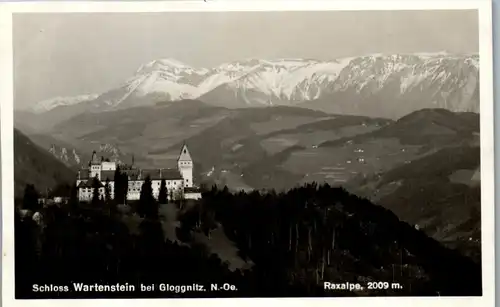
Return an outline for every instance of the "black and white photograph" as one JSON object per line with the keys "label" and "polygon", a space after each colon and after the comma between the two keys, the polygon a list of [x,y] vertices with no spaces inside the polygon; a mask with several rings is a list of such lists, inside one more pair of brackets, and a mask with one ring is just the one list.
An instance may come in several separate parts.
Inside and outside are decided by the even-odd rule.
{"label": "black and white photograph", "polygon": [[4,284],[9,283],[13,300],[81,299],[258,298],[487,297],[492,296],[493,246],[493,110],[491,68],[491,20],[481,21],[485,0],[473,8],[408,9],[276,10],[204,10],[202,0],[198,10],[128,11],[49,11],[11,12],[12,106],[2,108],[2,147],[4,246]]}

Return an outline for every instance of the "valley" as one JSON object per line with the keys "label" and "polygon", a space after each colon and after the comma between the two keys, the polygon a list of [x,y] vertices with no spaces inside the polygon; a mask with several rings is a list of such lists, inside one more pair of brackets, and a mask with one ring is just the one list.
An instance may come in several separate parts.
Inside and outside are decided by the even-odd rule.
{"label": "valley", "polygon": [[[334,185],[345,184],[351,180],[385,172],[397,166],[409,164],[414,160],[449,146],[477,144],[479,136],[479,117],[472,113],[455,113],[440,109],[420,110],[398,120],[334,114],[292,107],[278,107],[243,109],[229,109],[210,106],[198,101],[187,100],[180,103],[172,103],[149,107],[137,107],[130,111],[103,112],[95,115],[83,114],[58,124],[49,134],[36,134],[30,135],[34,142],[50,151],[66,165],[74,167],[85,162],[93,150],[106,153],[108,158],[130,164],[133,157],[140,167],[155,167],[172,165],[180,147],[184,142],[188,144],[194,159],[198,184],[226,184],[231,188],[264,188],[287,189],[305,182],[327,182]],[[238,180],[226,180],[238,176]]]}
{"label": "valley", "polygon": [[[479,166],[479,115],[472,113],[456,113],[442,109],[422,109],[396,120],[361,116],[332,114],[301,108],[280,106],[276,107],[233,109],[212,106],[196,100],[187,100],[180,103],[167,103],[124,110],[103,112],[98,114],[83,114],[57,124],[50,134],[29,135],[35,143],[52,153],[54,157],[73,170],[86,161],[93,149],[115,160],[131,164],[132,156],[139,167],[173,167],[181,144],[188,144],[194,163],[195,184],[209,186],[214,185],[225,186],[234,191],[260,189],[283,191],[308,183],[315,182],[345,187],[351,192],[369,199],[392,210],[402,219],[421,228],[433,237],[477,257],[480,246],[478,242],[480,216],[479,181],[470,185],[466,184]],[[444,167],[448,175],[443,174],[439,167]],[[467,228],[468,223],[474,223],[474,228]],[[461,161],[462,157],[468,161],[465,166]]]}

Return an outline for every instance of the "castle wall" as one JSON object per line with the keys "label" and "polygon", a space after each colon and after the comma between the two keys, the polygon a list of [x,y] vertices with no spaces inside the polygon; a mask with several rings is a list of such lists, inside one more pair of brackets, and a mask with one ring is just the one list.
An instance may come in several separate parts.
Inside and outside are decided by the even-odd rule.
{"label": "castle wall", "polygon": [[[178,161],[178,169],[182,179],[166,180],[166,187],[169,200],[172,196],[175,198],[185,197],[184,192],[184,187],[193,187],[193,163],[186,146],[184,146]],[[76,183],[78,185],[82,182],[86,182],[96,177],[102,181],[101,174],[102,171],[116,171],[116,162],[98,162],[95,152],[93,154],[91,163],[89,167],[89,178],[85,180],[77,180]],[[140,200],[140,192],[142,188],[143,180],[129,180],[128,185],[127,200]],[[78,195],[80,201],[90,201],[93,195],[92,188],[84,187],[86,188],[79,188]],[[152,180],[152,186],[153,196],[158,199],[160,187],[161,187],[161,180]],[[110,197],[115,198],[114,181],[109,181]],[[191,194],[186,196],[191,199],[198,199],[198,195]],[[104,195],[104,188],[101,188],[101,194]]]}
{"label": "castle wall", "polygon": [[[93,196],[94,190],[93,188],[79,188],[78,193],[78,199],[81,201],[91,201]],[[105,189],[104,188],[100,188],[99,190],[100,196],[104,197],[105,193]]]}
{"label": "castle wall", "polygon": [[192,187],[193,185],[193,168],[192,161],[178,161],[178,168],[184,180],[184,186],[187,187]]}
{"label": "castle wall", "polygon": [[101,169],[104,171],[112,171],[116,170],[116,162],[102,162],[101,165]]}
{"label": "castle wall", "polygon": [[188,192],[190,193],[185,193],[184,196],[185,199],[190,199],[197,200],[202,198],[202,197],[201,193],[197,192],[196,193],[192,192]]}
{"label": "castle wall", "polygon": [[97,177],[100,181],[101,179],[101,165],[92,164],[90,168],[90,178],[93,178]]}
{"label": "castle wall", "polygon": [[[144,180],[137,180],[135,181],[129,181],[129,187],[127,195],[127,200],[140,200],[140,194]],[[174,196],[179,197],[179,193],[183,194],[182,193],[183,187],[183,180],[166,180],[166,185],[168,198],[170,198],[171,191]],[[153,196],[158,199],[161,186],[161,180],[152,180],[151,184],[152,188]]]}
{"label": "castle wall", "polygon": [[[183,194],[184,185],[184,181],[180,179],[178,180],[166,180],[167,195],[170,200],[172,196],[176,199],[183,197],[191,199],[198,199],[202,197],[191,193]],[[140,200],[140,194],[144,180],[136,180],[134,181],[129,181],[129,185],[127,195],[127,200]],[[93,188],[79,188],[78,197],[80,201],[90,201],[93,196]],[[161,186],[161,180],[152,180],[152,185],[153,196],[158,199]],[[114,190],[114,181],[110,181],[109,185],[111,199],[115,197]],[[104,197],[105,193],[105,187],[100,188],[100,194]],[[81,181],[79,179],[78,185]]]}
{"label": "castle wall", "polygon": [[[166,184],[167,192],[168,199],[170,199],[171,193],[176,198],[180,197],[179,193],[182,193],[183,187],[183,180],[166,180]],[[161,186],[161,180],[153,180],[152,183],[153,196],[157,199],[158,199]]]}

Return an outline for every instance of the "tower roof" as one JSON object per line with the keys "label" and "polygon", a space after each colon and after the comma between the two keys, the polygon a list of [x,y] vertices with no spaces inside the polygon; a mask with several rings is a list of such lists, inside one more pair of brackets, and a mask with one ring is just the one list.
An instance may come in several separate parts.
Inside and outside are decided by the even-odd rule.
{"label": "tower roof", "polygon": [[189,151],[186,144],[184,144],[182,148],[181,152],[179,156],[178,161],[192,161],[192,159],[190,155]]}
{"label": "tower roof", "polygon": [[92,154],[92,155],[89,165],[96,165],[100,164],[100,161],[98,160],[96,151],[94,150]]}

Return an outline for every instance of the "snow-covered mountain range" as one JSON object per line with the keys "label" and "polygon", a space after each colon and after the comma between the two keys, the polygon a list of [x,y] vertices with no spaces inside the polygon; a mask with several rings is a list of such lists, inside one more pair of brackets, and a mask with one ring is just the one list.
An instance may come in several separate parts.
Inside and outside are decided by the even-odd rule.
{"label": "snow-covered mountain range", "polygon": [[93,94],[89,95],[82,95],[66,97],[57,97],[41,101],[36,104],[32,109],[35,113],[42,113],[53,109],[62,106],[69,106],[85,102],[92,101],[100,96],[97,94]]}
{"label": "snow-covered mountain range", "polygon": [[280,105],[294,105],[319,109],[331,109],[337,112],[356,113],[380,108],[381,101],[388,103],[388,109],[394,109],[391,102],[401,104],[412,104],[402,108],[400,113],[431,106],[445,108],[455,111],[479,111],[479,55],[456,55],[441,53],[432,54],[406,54],[384,55],[380,54],[347,58],[329,61],[321,61],[305,59],[285,59],[273,60],[251,59],[227,63],[213,68],[195,68],[173,59],[155,60],[141,66],[132,77],[127,80],[119,87],[98,95],[81,96],[70,98],[60,98],[39,103],[33,108],[38,112],[54,109],[58,107],[87,104],[89,111],[127,108],[135,106],[152,105],[160,101],[175,101],[185,99],[198,99],[209,104],[228,107],[246,107]]}

